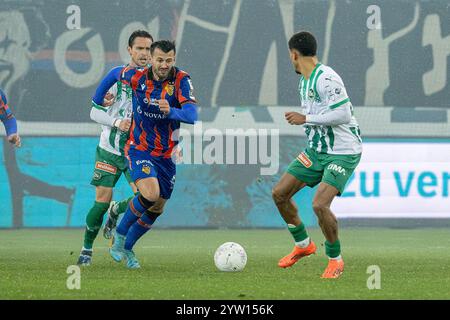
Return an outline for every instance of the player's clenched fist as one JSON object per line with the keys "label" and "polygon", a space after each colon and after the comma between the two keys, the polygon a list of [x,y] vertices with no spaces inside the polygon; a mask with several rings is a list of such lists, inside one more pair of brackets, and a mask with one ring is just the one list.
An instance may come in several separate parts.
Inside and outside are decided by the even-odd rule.
{"label": "player's clenched fist", "polygon": [[305,123],[306,121],[306,116],[301,114],[297,112],[286,112],[285,115],[285,117],[289,124],[294,125],[301,125]]}
{"label": "player's clenched fist", "polygon": [[109,107],[114,104],[115,100],[115,96],[112,93],[108,92],[105,96],[103,102],[103,106],[105,107]]}
{"label": "player's clenched fist", "polygon": [[160,111],[164,113],[164,114],[168,114],[170,112],[170,108],[169,103],[168,101],[164,99],[159,99],[161,100],[157,100],[157,102],[159,106]]}
{"label": "player's clenched fist", "polygon": [[121,121],[119,125],[119,129],[122,131],[126,132],[130,129],[131,125],[131,123],[130,119],[125,119],[121,120]]}
{"label": "player's clenched fist", "polygon": [[17,147],[21,147],[21,141],[20,136],[16,133],[17,134],[13,134],[7,137],[8,141],[13,144]]}

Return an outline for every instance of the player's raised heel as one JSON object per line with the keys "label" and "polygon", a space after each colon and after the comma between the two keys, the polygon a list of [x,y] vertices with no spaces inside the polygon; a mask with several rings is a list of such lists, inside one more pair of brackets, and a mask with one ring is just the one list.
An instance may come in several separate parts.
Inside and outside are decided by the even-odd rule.
{"label": "player's raised heel", "polygon": [[80,254],[79,258],[77,262],[77,265],[84,266],[90,266],[92,263],[92,250],[82,250]]}
{"label": "player's raised heel", "polygon": [[296,263],[296,262],[302,258],[310,255],[315,253],[316,251],[316,247],[315,243],[311,240],[309,245],[305,248],[301,248],[297,246],[294,246],[294,248],[292,252],[279,260],[278,265],[279,267],[284,268],[290,267]]}
{"label": "player's raised heel", "polygon": [[117,213],[118,206],[118,202],[116,201],[111,201],[109,207],[107,211],[107,219],[105,223],[105,225],[103,229],[103,235],[105,239],[111,239],[113,234],[113,231],[117,224],[118,216],[118,211]]}
{"label": "player's raised heel", "polygon": [[127,268],[132,269],[136,269],[140,268],[140,265],[133,251],[131,250],[124,250],[124,254],[127,260]]}
{"label": "player's raised heel", "polygon": [[113,244],[109,251],[111,256],[115,262],[121,262],[124,256],[124,250],[125,236],[121,235],[116,232],[115,235]]}
{"label": "player's raised heel", "polygon": [[322,278],[329,279],[333,279],[337,278],[341,276],[344,270],[344,263],[343,259],[336,260],[334,259],[329,259],[328,265],[321,277]]}

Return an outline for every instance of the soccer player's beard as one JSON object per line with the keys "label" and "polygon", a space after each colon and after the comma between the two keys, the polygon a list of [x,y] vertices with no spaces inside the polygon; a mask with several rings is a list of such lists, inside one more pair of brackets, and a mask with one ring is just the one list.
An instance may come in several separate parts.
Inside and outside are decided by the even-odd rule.
{"label": "soccer player's beard", "polygon": [[166,80],[169,76],[169,75],[171,72],[173,67],[171,67],[163,74],[161,71],[157,72],[158,76],[160,79],[160,81]]}

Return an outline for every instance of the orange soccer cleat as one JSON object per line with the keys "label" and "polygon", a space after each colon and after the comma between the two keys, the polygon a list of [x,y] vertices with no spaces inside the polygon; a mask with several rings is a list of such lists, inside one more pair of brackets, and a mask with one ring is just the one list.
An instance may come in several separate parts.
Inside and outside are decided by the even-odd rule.
{"label": "orange soccer cleat", "polygon": [[334,259],[329,259],[328,265],[321,277],[322,278],[332,279],[333,278],[337,278],[343,273],[344,269],[344,263],[343,259],[336,260]]}
{"label": "orange soccer cleat", "polygon": [[285,268],[290,267],[296,263],[296,262],[302,258],[310,255],[315,253],[316,251],[316,246],[312,240],[311,240],[309,245],[307,247],[303,248],[296,246],[294,246],[294,248],[292,252],[279,260],[278,265],[280,267]]}

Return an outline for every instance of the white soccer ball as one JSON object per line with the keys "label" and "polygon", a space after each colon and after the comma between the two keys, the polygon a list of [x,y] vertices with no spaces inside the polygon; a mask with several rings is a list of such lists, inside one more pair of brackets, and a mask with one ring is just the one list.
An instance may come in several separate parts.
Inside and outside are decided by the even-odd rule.
{"label": "white soccer ball", "polygon": [[214,257],[214,261],[217,268],[221,271],[231,272],[242,271],[247,263],[247,255],[243,247],[237,243],[233,242],[227,242],[218,247],[215,253]]}

